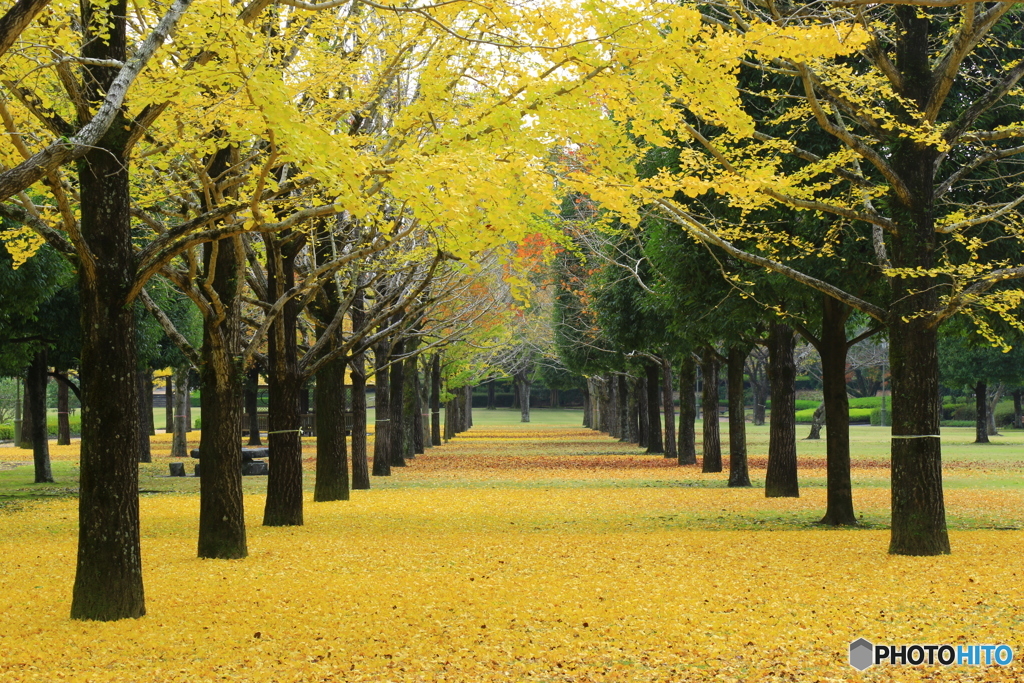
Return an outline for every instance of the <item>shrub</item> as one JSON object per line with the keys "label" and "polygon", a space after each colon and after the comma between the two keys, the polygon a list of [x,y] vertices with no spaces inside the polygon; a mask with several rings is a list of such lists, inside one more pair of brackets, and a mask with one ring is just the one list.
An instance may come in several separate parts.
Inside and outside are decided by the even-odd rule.
{"label": "shrub", "polygon": [[873,397],[851,398],[849,400],[849,407],[852,409],[868,409],[879,408],[881,405],[881,397]]}
{"label": "shrub", "polygon": [[9,424],[0,425],[0,440],[12,440],[14,437],[14,429],[13,425]]}

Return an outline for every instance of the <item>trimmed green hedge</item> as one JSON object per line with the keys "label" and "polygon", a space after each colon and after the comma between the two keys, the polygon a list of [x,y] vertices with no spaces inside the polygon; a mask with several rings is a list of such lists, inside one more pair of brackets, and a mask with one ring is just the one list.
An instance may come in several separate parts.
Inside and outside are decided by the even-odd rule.
{"label": "trimmed green hedge", "polygon": [[0,426],[0,440],[13,440],[14,436],[14,426],[10,424],[4,424]]}

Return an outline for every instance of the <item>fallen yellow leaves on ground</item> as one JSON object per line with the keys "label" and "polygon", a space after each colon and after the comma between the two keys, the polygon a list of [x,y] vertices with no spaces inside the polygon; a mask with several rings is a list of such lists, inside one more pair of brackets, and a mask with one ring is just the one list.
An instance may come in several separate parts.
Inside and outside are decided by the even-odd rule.
{"label": "fallen yellow leaves on ground", "polygon": [[[680,485],[723,478],[663,464],[664,458],[625,453],[627,447],[588,431],[568,438],[516,433],[517,439],[476,435],[430,451],[369,491],[355,491],[350,502],[306,503],[306,527],[262,528],[262,495],[246,496],[251,557],[237,562],[195,559],[198,496],[191,494],[144,495],[141,502],[147,617],[115,623],[85,623],[68,620],[75,559],[77,502],[66,499],[28,504],[0,517],[0,681],[460,681],[1007,681],[1024,679],[1019,662],[1007,667],[875,667],[860,675],[847,664],[848,644],[860,636],[878,644],[1007,643],[1022,657],[1024,531],[953,531],[953,556],[922,558],[888,556],[888,532],[882,529],[737,531],[711,524],[735,515],[798,514],[811,519],[823,509],[824,489],[807,487],[799,499],[765,499],[761,490]],[[964,488],[947,492],[949,510],[976,509],[1020,523],[1021,489],[975,490]],[[855,490],[858,509],[886,509],[889,491],[878,487]],[[613,458],[618,466],[582,467],[576,461]],[[498,464],[502,457],[522,459],[517,469]],[[506,443],[526,455],[495,453]],[[537,464],[561,456],[564,466]]]}

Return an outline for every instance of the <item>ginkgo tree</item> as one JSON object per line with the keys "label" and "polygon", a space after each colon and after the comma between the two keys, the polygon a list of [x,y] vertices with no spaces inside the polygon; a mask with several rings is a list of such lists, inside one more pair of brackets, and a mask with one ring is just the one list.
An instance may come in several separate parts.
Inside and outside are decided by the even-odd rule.
{"label": "ginkgo tree", "polygon": [[[891,553],[925,556],[949,552],[941,479],[936,338],[938,326],[957,312],[985,308],[1020,326],[1014,311],[1024,292],[1004,283],[1024,275],[1024,265],[995,246],[1021,238],[1020,208],[1024,197],[1014,169],[1024,151],[1019,85],[1024,72],[1024,42],[1019,5],[1007,2],[942,2],[931,0],[896,0],[880,3],[855,1],[811,6],[714,2],[686,6],[695,15],[689,27],[672,25],[680,40],[705,33],[717,56],[739,69],[763,74],[760,90],[725,89],[709,102],[693,92],[706,81],[688,51],[670,68],[632,70],[629,86],[601,93],[608,116],[622,126],[610,146],[637,154],[650,146],[679,147],[681,165],[640,182],[610,162],[597,162],[576,180],[607,206],[634,220],[641,208],[654,210],[696,236],[734,256],[805,283],[887,325],[890,341],[893,401]],[[835,258],[830,253],[777,226],[727,220],[695,210],[680,199],[714,193],[750,214],[777,203],[833,219],[830,240],[843,239],[845,223],[870,227],[875,262],[864,265],[862,278],[884,279],[890,291],[883,306],[865,301],[825,277],[814,277],[786,264],[788,256]]]}

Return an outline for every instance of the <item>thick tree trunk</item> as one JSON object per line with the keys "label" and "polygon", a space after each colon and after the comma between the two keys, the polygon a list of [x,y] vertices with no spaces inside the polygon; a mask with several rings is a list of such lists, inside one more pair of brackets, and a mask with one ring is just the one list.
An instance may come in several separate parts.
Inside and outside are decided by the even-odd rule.
{"label": "thick tree trunk", "polygon": [[606,378],[608,398],[607,411],[607,432],[609,436],[617,438],[621,436],[619,414],[619,405],[621,401],[618,390],[618,382],[613,374],[607,374]]}
{"label": "thick tree trunk", "polygon": [[[213,277],[208,283],[220,305],[226,309],[223,316],[213,308],[208,308],[204,320],[199,380],[203,402],[203,426],[200,437],[200,508],[198,554],[200,558],[237,559],[247,556],[247,545],[241,471],[241,431],[243,370],[240,364],[242,290],[245,280],[245,253],[241,237],[232,237],[203,245],[204,271]],[[180,457],[186,457],[184,418],[191,399],[189,387],[190,368],[184,367],[174,372],[177,397],[175,442],[180,444]],[[222,148],[214,158],[210,172],[216,176],[228,171],[234,152],[231,148]]]}
{"label": "thick tree trunk", "polygon": [[258,366],[254,366],[247,371],[244,396],[246,417],[248,424],[248,446],[261,446],[262,444],[260,433],[258,416],[259,408],[258,402],[259,380],[259,370]]}
{"label": "thick tree trunk", "polygon": [[387,427],[390,414],[390,398],[389,369],[387,365],[388,344],[380,343],[375,348],[374,358],[375,410],[374,452],[372,470],[373,476],[391,476],[390,457],[390,431]]}
{"label": "thick tree trunk", "polygon": [[989,436],[998,436],[999,434],[996,422],[996,409],[1003,396],[1005,389],[1005,384],[1000,382],[997,387],[992,396],[988,402],[987,411],[987,431]]}
{"label": "thick tree trunk", "polygon": [[583,389],[583,427],[590,428],[592,427],[592,417],[591,413],[592,405],[590,390],[590,381],[588,378],[585,382]]}
{"label": "thick tree trunk", "polygon": [[795,336],[791,327],[778,322],[771,322],[769,326],[768,351],[769,355],[768,375],[771,395],[770,429],[765,490],[766,497],[799,497],[797,462],[795,410],[795,389],[796,369],[794,357]]}
{"label": "thick tree trunk", "polygon": [[648,405],[648,398],[649,394],[647,386],[647,381],[645,376],[641,376],[636,382],[637,398],[638,422],[638,447],[645,448],[649,447],[651,435],[650,412]]}
{"label": "thick tree trunk", "polygon": [[[405,385],[405,364],[403,360],[392,362],[389,377],[389,407],[388,422],[384,424],[389,433],[388,440],[389,447],[388,458],[391,467],[403,467],[407,465],[405,457],[405,440],[406,436],[405,427],[406,418],[404,397]],[[392,347],[391,357],[402,356],[405,351],[405,340],[398,340]]]}
{"label": "thick tree trunk", "polygon": [[174,422],[174,405],[175,396],[173,380],[173,373],[165,377],[165,433],[169,433],[173,434],[175,429]]}
{"label": "thick tree trunk", "polygon": [[66,383],[58,380],[57,385],[58,434],[57,439],[57,445],[70,445],[71,441],[71,436],[69,414],[69,401],[68,388]]}
{"label": "thick tree trunk", "polygon": [[184,388],[187,384],[187,379],[189,371],[186,366],[175,370],[173,374],[175,389],[173,393],[174,404],[172,408],[173,416],[173,431],[171,453],[171,457],[178,458],[184,458],[188,457],[187,439],[185,426],[186,403],[189,399],[188,393]]}
{"label": "thick tree trunk", "polygon": [[517,385],[519,386],[520,400],[521,423],[530,423],[530,400],[531,384],[525,371],[516,374]]}
{"label": "thick tree trunk", "polygon": [[[420,413],[418,402],[417,369],[417,360],[415,356],[403,361],[405,374],[403,396],[404,410],[403,435],[402,442],[403,453],[406,460],[415,459],[417,446],[417,434],[422,435],[422,431],[416,421]],[[423,453],[422,441],[419,445],[419,452]]]}
{"label": "thick tree trunk", "polygon": [[729,405],[730,467],[728,487],[750,487],[751,483],[749,477],[745,433],[745,410],[744,377],[745,364],[748,348],[733,345],[728,351],[727,372],[728,396]]}
{"label": "thick tree trunk", "polygon": [[702,354],[701,361],[702,383],[702,412],[703,416],[702,443],[702,471],[706,473],[716,473],[723,470],[718,405],[718,359],[712,349],[706,348]]}
{"label": "thick tree trunk", "polygon": [[678,459],[678,454],[676,441],[675,428],[674,403],[672,369],[671,362],[666,358],[662,358],[662,386],[664,410],[664,427],[665,431],[664,448],[666,458]]}
{"label": "thick tree trunk", "polygon": [[[298,303],[293,299],[284,305],[276,320],[271,324],[268,339],[268,424],[269,472],[263,522],[264,526],[295,526],[303,524],[303,485],[300,396],[305,380],[299,373],[297,339]],[[271,301],[276,301],[295,285],[295,257],[302,243],[296,238],[265,236],[267,255],[267,292]]]}
{"label": "thick tree trunk", "polygon": [[635,435],[631,433],[629,419],[629,404],[630,400],[629,385],[626,375],[621,373],[616,376],[618,400],[617,420],[619,425],[620,442],[631,442],[635,440]]}
{"label": "thick tree trunk", "polygon": [[660,454],[664,452],[664,443],[662,435],[661,414],[660,408],[661,400],[661,389],[659,365],[651,362],[645,366],[648,418],[649,427],[647,449],[647,454]]}
{"label": "thick tree trunk", "polygon": [[34,424],[33,419],[33,412],[26,378],[26,390],[21,400],[22,410],[22,424],[21,437],[18,446],[23,449],[32,450],[33,446],[32,425]]}
{"label": "thick tree trunk", "polygon": [[427,402],[424,391],[425,383],[421,379],[418,357],[412,360],[412,389],[414,397],[413,409],[414,431],[413,451],[417,454],[424,454],[426,448],[430,446],[429,421],[427,414]]}
{"label": "thick tree trunk", "polygon": [[627,428],[626,432],[627,436],[627,442],[639,445],[640,433],[640,416],[639,387],[638,380],[632,376],[627,379],[627,401],[626,410]]}
{"label": "thick tree trunk", "polygon": [[144,370],[138,370],[136,374],[138,385],[139,413],[140,417],[139,434],[139,462],[146,463],[152,463],[151,445],[150,438],[153,419],[152,392],[152,370],[148,368]]}
{"label": "thick tree trunk", "polygon": [[990,443],[988,436],[987,403],[987,383],[983,381],[979,381],[975,386],[976,406],[976,439],[974,443],[979,444],[985,444]]}
{"label": "thick tree trunk", "polygon": [[[70,617],[77,619],[112,620],[144,616],[145,605],[141,563],[138,495],[138,413],[135,309],[127,297],[133,283],[136,261],[131,238],[129,164],[126,152],[129,124],[121,113],[104,136],[78,164],[80,200],[80,234],[90,253],[81,255],[78,267],[82,333],[81,364],[81,387],[83,400],[80,466],[78,558]],[[82,51],[84,58],[124,62],[127,57],[125,23],[127,1],[117,0],[99,10],[83,1],[81,25],[87,29]],[[98,103],[116,76],[117,67],[85,65],[83,71],[87,102]],[[99,26],[105,37],[91,34]]]}
{"label": "thick tree trunk", "polygon": [[[465,430],[470,429],[473,425],[472,399],[473,395],[473,386],[468,386],[464,388],[465,393],[464,414],[464,426]],[[529,401],[526,402],[529,406]],[[527,398],[529,395],[527,392]]]}
{"label": "thick tree trunk", "polygon": [[315,474],[314,501],[319,502],[346,500],[350,498],[345,419],[345,372],[347,360],[343,355],[322,365],[317,374],[317,388],[315,409],[317,454]]}
{"label": "thick tree trunk", "polygon": [[[365,354],[360,351],[353,354],[350,362],[352,386],[352,428],[351,439],[352,461],[352,490],[369,490],[371,485],[368,462],[367,441],[367,408],[366,387]],[[357,312],[353,308],[353,327],[357,330],[356,323]],[[361,315],[361,296],[356,295],[360,302],[360,308],[359,315]]]}
{"label": "thick tree trunk", "polygon": [[34,474],[35,483],[53,483],[48,443],[48,436],[46,398],[48,377],[47,354],[45,349],[36,352],[28,369],[26,384],[26,393],[31,407],[32,419],[29,430],[33,448]]}
{"label": "thick tree trunk", "polygon": [[827,475],[827,509],[820,523],[835,526],[857,524],[852,498],[852,488],[850,468],[849,410],[846,380],[847,350],[846,323],[850,313],[849,307],[827,296],[822,297],[822,333],[820,353],[822,370],[823,398],[826,425]]}
{"label": "thick tree trunk", "polygon": [[440,355],[434,354],[431,360],[430,381],[431,437],[434,446],[438,446],[442,445],[440,410],[441,376],[440,367]]}
{"label": "thick tree trunk", "polygon": [[680,407],[677,453],[678,452],[678,465],[697,465],[697,457],[695,439],[696,402],[695,397],[696,371],[695,362],[691,353],[684,352],[680,364],[679,383]]}

